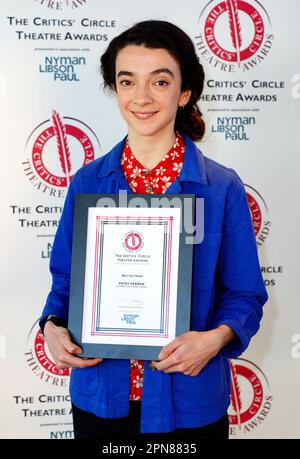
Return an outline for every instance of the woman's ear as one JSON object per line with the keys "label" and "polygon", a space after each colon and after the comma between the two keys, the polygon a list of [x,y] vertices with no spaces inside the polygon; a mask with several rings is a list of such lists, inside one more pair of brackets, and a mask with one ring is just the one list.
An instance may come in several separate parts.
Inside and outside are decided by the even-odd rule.
{"label": "woman's ear", "polygon": [[190,89],[184,90],[181,94],[179,101],[179,106],[184,106],[189,102],[192,92]]}

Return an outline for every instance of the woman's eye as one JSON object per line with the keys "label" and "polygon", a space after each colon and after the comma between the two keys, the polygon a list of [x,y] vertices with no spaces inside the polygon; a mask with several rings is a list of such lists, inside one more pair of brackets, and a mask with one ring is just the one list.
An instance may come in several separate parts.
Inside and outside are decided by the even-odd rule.
{"label": "woman's eye", "polygon": [[159,80],[155,82],[156,85],[161,86],[165,86],[169,84],[167,81],[163,80]]}
{"label": "woman's eye", "polygon": [[121,82],[120,80],[120,85],[123,86],[127,86],[131,84],[131,81],[129,80],[122,80]]}

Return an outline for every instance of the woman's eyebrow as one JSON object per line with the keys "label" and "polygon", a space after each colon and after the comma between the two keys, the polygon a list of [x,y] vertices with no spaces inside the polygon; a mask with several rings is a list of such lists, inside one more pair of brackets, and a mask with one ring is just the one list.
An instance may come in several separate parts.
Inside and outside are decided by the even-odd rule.
{"label": "woman's eyebrow", "polygon": [[[174,77],[174,73],[168,68],[160,68],[150,72],[151,75],[156,75],[161,73],[165,73],[169,74],[173,79]],[[133,72],[128,71],[122,70],[118,72],[117,76],[118,78],[121,76],[133,76],[136,74]]]}

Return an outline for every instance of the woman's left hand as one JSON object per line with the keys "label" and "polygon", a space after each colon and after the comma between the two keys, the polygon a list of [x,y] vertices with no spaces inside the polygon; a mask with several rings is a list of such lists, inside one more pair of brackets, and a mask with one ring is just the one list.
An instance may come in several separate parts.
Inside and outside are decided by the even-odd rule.
{"label": "woman's left hand", "polygon": [[160,362],[152,361],[152,365],[157,369],[166,373],[180,372],[186,375],[193,376],[197,376],[204,367],[212,358],[218,354],[222,347],[234,338],[234,332],[225,325],[219,326],[219,328],[203,332],[191,331],[177,337],[170,343],[163,348],[159,355]]}

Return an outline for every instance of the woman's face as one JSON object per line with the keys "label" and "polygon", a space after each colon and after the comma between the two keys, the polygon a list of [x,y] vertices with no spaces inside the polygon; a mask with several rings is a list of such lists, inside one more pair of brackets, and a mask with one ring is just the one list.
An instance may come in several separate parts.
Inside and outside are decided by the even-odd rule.
{"label": "woman's face", "polygon": [[190,90],[181,93],[181,74],[179,64],[166,49],[150,49],[143,46],[128,45],[117,53],[116,64],[116,94],[121,113],[127,124],[129,133],[145,136],[150,136],[167,133],[174,131],[175,118],[179,105],[184,105],[188,102],[191,92]]}

